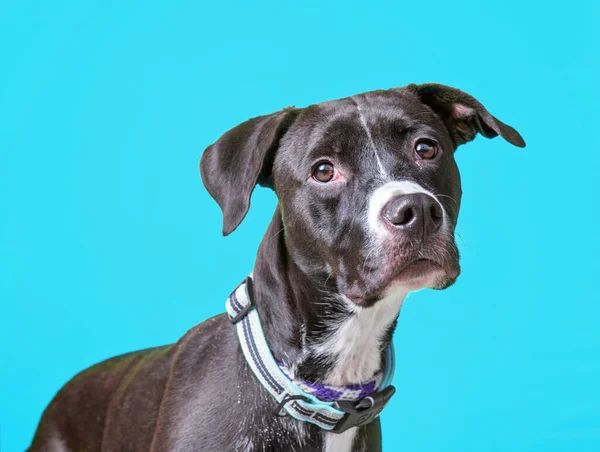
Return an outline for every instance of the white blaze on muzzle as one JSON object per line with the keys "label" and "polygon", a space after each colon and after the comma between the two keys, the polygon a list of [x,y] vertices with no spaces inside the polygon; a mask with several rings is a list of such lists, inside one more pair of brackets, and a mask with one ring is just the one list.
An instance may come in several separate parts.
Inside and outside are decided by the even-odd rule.
{"label": "white blaze on muzzle", "polygon": [[447,215],[443,205],[434,194],[417,183],[409,180],[395,181],[389,182],[376,189],[371,196],[368,204],[367,221],[369,229],[375,236],[380,237],[388,235],[389,231],[382,222],[382,212],[385,206],[394,198],[400,195],[405,195],[417,193],[421,193],[426,194],[434,199],[441,207],[443,214],[443,223],[442,228],[444,228],[447,222]]}

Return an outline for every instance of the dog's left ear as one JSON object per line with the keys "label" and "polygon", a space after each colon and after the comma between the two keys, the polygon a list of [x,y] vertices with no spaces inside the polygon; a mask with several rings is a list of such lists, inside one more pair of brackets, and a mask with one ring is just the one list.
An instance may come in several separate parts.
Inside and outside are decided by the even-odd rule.
{"label": "dog's left ear", "polygon": [[434,110],[443,121],[450,132],[456,146],[469,142],[479,133],[488,138],[492,138],[499,135],[512,144],[519,147],[525,147],[525,141],[515,129],[499,120],[490,114],[482,104],[473,97],[463,91],[444,85],[432,83],[418,85],[414,84],[408,85],[407,89],[416,93],[420,98],[422,102]]}
{"label": "dog's left ear", "polygon": [[253,118],[228,131],[213,144],[207,147],[200,160],[200,172],[204,184],[210,194],[220,206],[223,214],[223,235],[228,235],[238,227],[249,210],[251,194],[256,184],[273,188],[271,171],[274,157],[280,141],[300,110],[291,107],[266,116]]}

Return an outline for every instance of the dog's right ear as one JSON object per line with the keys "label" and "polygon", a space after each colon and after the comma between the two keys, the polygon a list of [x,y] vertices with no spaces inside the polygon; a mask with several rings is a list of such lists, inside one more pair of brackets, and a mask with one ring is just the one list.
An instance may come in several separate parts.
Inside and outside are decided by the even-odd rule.
{"label": "dog's right ear", "polygon": [[256,184],[273,188],[272,177],[272,164],[281,139],[296,117],[299,110],[291,107],[275,113],[250,119],[225,133],[213,144],[207,147],[202,156],[200,163],[200,172],[204,184],[210,194],[220,206],[223,214],[223,235],[228,235],[237,228],[249,210],[251,194]]}

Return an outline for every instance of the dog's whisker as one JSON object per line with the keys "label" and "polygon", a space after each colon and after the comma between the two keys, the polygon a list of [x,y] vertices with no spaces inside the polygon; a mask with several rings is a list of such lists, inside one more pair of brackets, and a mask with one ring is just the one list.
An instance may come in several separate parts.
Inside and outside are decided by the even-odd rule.
{"label": "dog's whisker", "polygon": [[285,227],[283,227],[275,233],[270,236],[269,239],[270,240],[274,239],[275,237],[285,230]]}
{"label": "dog's whisker", "polygon": [[451,196],[439,193],[433,193],[434,196],[439,197],[443,197],[448,198],[454,202],[456,204],[458,204],[458,202],[452,197]]}

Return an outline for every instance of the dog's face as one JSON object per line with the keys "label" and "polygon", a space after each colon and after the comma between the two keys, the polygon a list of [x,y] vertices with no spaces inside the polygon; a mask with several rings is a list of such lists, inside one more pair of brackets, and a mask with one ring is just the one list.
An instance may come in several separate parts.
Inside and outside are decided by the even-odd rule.
{"label": "dog's face", "polygon": [[454,155],[457,146],[473,139],[478,132],[490,138],[499,134],[516,146],[524,146],[523,140],[516,131],[491,116],[479,102],[463,92],[441,85],[428,84],[384,91],[377,91],[299,109],[289,109],[248,121],[227,133],[205,152],[201,164],[203,180],[209,191],[222,207],[224,214],[224,233],[228,234],[240,223],[248,209],[251,191],[256,183],[274,188],[279,198],[287,248],[298,266],[308,275],[335,285],[336,291],[354,303],[367,307],[385,296],[392,289],[415,290],[425,287],[444,288],[453,283],[459,273],[458,251],[453,238],[461,200],[460,178]]}
{"label": "dog's face", "polygon": [[461,195],[459,174],[454,159],[454,147],[445,125],[429,107],[402,92],[374,92],[309,107],[300,114],[282,141],[275,159],[273,173],[276,191],[280,199],[288,245],[301,259],[300,264],[310,273],[328,272],[337,284],[339,291],[355,303],[369,303],[381,298],[392,282],[409,290],[424,287],[446,287],[458,276],[458,253],[453,239]]}

